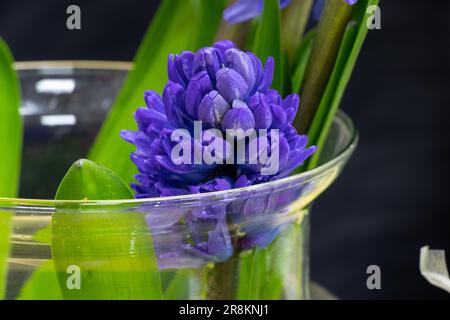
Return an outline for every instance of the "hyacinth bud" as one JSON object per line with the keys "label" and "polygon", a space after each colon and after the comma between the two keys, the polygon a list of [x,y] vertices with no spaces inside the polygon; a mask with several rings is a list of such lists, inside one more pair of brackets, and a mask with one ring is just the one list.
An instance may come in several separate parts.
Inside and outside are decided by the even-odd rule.
{"label": "hyacinth bud", "polygon": [[270,108],[272,112],[272,127],[278,129],[282,129],[286,126],[287,122],[287,117],[286,113],[283,108],[279,105],[275,104],[270,104]]}
{"label": "hyacinth bud", "polygon": [[199,107],[198,114],[198,119],[211,126],[212,127],[219,127],[222,120],[225,114],[230,108],[229,103],[220,95],[218,91],[214,90],[205,95]]}
{"label": "hyacinth bud", "polygon": [[216,76],[217,82],[217,88],[220,93],[227,101],[231,103],[235,100],[244,100],[246,99],[249,87],[243,77],[236,71],[232,69],[228,68],[223,68],[218,71]]}
{"label": "hyacinth bud", "polygon": [[159,94],[152,90],[148,90],[144,92],[144,99],[148,108],[153,109],[161,113],[164,113],[164,105]]}
{"label": "hyacinth bud", "polygon": [[199,50],[196,54],[193,63],[193,69],[194,75],[204,70],[207,72],[211,80],[214,82],[216,81],[216,73],[221,67],[223,63],[223,55],[220,50],[212,47],[208,47]]}
{"label": "hyacinth bud", "polygon": [[[183,88],[180,84],[169,81],[164,90],[162,99],[164,104],[165,109],[165,113],[167,117],[168,121],[176,127],[183,127],[183,122],[182,113],[184,109],[185,92]],[[183,108],[180,107],[183,106]]]}
{"label": "hyacinth bud", "polygon": [[248,107],[245,102],[238,100],[234,100],[232,109],[226,113],[222,122],[222,130],[226,131],[227,130],[236,130],[240,129],[244,131],[255,128],[255,120],[252,111]]}
{"label": "hyacinth bud", "polygon": [[192,73],[192,67],[195,56],[192,52],[184,52],[179,55],[169,55],[168,64],[168,72],[169,80],[180,84],[184,87],[186,87],[193,74]]}
{"label": "hyacinth bud", "polygon": [[297,113],[300,102],[299,96],[296,94],[291,94],[286,97],[283,102],[283,109],[285,110],[287,117],[287,122],[291,124],[292,124],[294,120]]}
{"label": "hyacinth bud", "polygon": [[272,112],[266,99],[264,94],[260,93],[256,93],[256,94],[252,96],[249,100],[249,107],[253,112],[255,120],[255,129],[267,129],[271,126],[273,119]]}
{"label": "hyacinth bud", "polygon": [[257,81],[257,70],[252,60],[249,55],[237,49],[233,48],[226,51],[226,58],[228,62],[231,69],[234,70],[243,77],[246,82],[248,86],[251,90],[254,88]]}
{"label": "hyacinth bud", "polygon": [[206,71],[201,71],[192,77],[187,87],[185,104],[187,113],[192,117],[197,117],[198,113],[198,109],[199,105],[203,98],[206,94],[213,90],[213,86],[208,74]]}

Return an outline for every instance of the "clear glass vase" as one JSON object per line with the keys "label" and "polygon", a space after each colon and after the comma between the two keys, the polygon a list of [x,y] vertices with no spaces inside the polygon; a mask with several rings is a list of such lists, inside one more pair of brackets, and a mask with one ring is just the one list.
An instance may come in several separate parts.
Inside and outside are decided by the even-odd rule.
{"label": "clear glass vase", "polygon": [[219,192],[184,196],[120,201],[55,201],[51,199],[62,176],[73,161],[85,157],[92,142],[131,65],[124,63],[96,62],[37,62],[17,64],[23,92],[23,104],[21,110],[25,124],[24,155],[21,185],[21,199],[0,198],[0,298],[15,299],[308,299],[309,292],[309,206],[337,177],[356,147],[357,133],[350,119],[341,112],[337,115],[321,157],[320,166],[313,170],[265,184]]}

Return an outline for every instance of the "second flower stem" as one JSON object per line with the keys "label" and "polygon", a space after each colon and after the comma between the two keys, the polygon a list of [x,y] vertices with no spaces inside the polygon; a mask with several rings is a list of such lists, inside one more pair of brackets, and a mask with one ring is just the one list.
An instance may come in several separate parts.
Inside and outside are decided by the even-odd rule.
{"label": "second flower stem", "polygon": [[225,262],[216,263],[213,270],[211,272],[208,281],[207,300],[236,300],[237,286],[239,274],[239,253],[236,253]]}

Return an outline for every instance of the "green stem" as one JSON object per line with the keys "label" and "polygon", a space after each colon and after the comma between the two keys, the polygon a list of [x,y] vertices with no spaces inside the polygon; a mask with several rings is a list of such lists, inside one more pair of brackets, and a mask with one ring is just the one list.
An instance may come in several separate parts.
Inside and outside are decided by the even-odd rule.
{"label": "green stem", "polygon": [[[285,9],[282,13],[282,39],[283,47],[287,52],[289,60],[292,63],[295,55],[299,47],[308,21],[312,6],[314,0],[298,0],[293,2],[289,7]],[[295,62],[292,64],[295,65]]]}
{"label": "green stem", "polygon": [[343,35],[346,27],[351,16],[352,7],[341,0],[327,0],[321,20],[319,24],[316,38],[313,47],[310,60],[306,71],[304,85],[301,92],[302,100],[302,109],[301,116],[296,118],[295,126],[302,134],[307,132],[313,120],[322,96],[324,92],[333,68]]}
{"label": "green stem", "polygon": [[230,24],[223,20],[220,25],[214,41],[225,40],[231,40],[236,44],[238,48],[244,48],[247,41],[247,36],[251,28],[251,23],[249,21],[237,24]]}
{"label": "green stem", "polygon": [[207,300],[236,300],[237,286],[239,271],[238,269],[239,265],[239,253],[235,253],[231,258],[224,262],[216,263],[213,269],[210,274],[208,283]]}
{"label": "green stem", "polygon": [[[215,37],[215,41],[224,40],[231,40],[236,44],[238,48],[244,48],[247,40],[247,37],[251,28],[251,22],[249,21],[244,22],[236,24],[230,24],[222,18],[217,33]],[[227,7],[233,4],[236,0],[227,0]]]}

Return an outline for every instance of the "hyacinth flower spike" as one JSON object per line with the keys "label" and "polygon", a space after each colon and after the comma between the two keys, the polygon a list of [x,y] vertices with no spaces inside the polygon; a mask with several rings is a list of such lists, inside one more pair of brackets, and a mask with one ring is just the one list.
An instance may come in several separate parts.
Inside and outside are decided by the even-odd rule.
{"label": "hyacinth flower spike", "polygon": [[[178,55],[170,55],[168,61],[168,81],[161,96],[154,91],[146,91],[145,96],[147,107],[138,109],[135,114],[138,131],[122,131],[122,138],[136,146],[136,151],[130,156],[140,172],[135,176],[137,183],[131,185],[139,198],[183,195],[219,191],[245,187],[271,181],[288,176],[316,150],[315,146],[307,147],[307,137],[298,134],[292,123],[298,111],[300,100],[297,94],[291,94],[284,98],[276,91],[271,88],[274,70],[274,59],[268,58],[264,65],[254,54],[240,50],[230,41],[224,40],[194,52],[183,52]],[[224,205],[186,213],[183,217],[192,235],[190,243],[181,241],[176,254],[178,261],[188,261],[184,255],[203,256],[214,261],[223,261],[230,257],[234,251],[227,226],[229,208]],[[266,141],[278,141],[279,155],[277,171],[270,174],[263,174],[264,165],[258,160],[263,151],[270,155],[273,150],[273,145],[258,142],[258,152],[240,160],[231,152],[231,162],[229,142],[225,140],[227,130],[265,130],[269,132]],[[194,157],[218,144],[224,145],[223,152],[215,153],[215,163],[196,163]],[[172,151],[178,144],[184,144],[190,154],[187,160],[184,154],[174,159]],[[242,242],[266,245],[270,243],[262,234],[251,234],[256,242],[249,240]],[[201,121],[200,140],[195,137],[195,123]],[[174,266],[178,262],[160,260],[160,264]],[[174,132],[181,128],[183,133],[173,140]],[[278,131],[279,137],[271,136],[272,129]],[[199,233],[206,228],[210,231],[205,235]],[[249,150],[249,140],[244,147]],[[272,239],[273,235],[268,233],[267,237]],[[257,161],[250,163],[249,158]]]}

